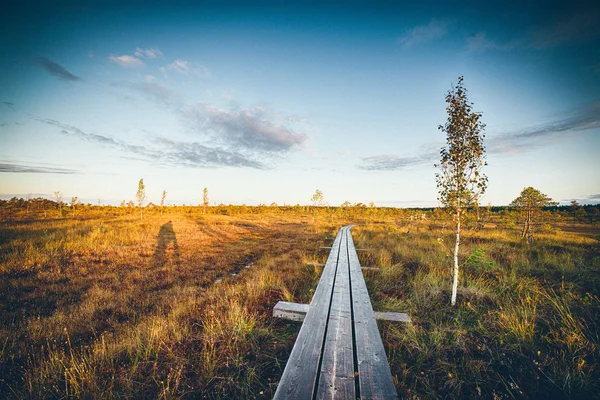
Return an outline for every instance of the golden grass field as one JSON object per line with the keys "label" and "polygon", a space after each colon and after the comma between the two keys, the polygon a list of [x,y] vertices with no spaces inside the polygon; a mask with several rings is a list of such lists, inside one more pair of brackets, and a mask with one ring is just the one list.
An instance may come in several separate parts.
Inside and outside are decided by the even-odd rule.
{"label": "golden grass field", "polygon": [[462,266],[458,305],[450,307],[452,224],[438,213],[388,212],[367,208],[351,210],[321,209],[240,208],[230,215],[203,214],[201,208],[181,207],[164,212],[148,211],[141,222],[137,212],[89,210],[74,215],[4,214],[0,229],[0,398],[272,398],[301,324],[272,318],[272,307],[280,300],[308,303],[320,277],[320,267],[308,266],[306,262],[324,262],[328,253],[318,248],[330,244],[341,225],[358,222],[352,231],[357,248],[371,249],[359,254],[363,266],[381,269],[364,273],[375,310],[409,312],[413,324],[378,322],[400,398],[598,398],[600,394],[600,297],[600,228],[599,224],[548,223],[531,246],[521,240],[509,216],[491,216],[483,229],[463,231]]}

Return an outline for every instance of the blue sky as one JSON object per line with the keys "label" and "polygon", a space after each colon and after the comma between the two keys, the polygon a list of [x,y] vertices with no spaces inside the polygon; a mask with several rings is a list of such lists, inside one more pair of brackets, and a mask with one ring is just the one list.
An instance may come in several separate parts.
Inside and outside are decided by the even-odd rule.
{"label": "blue sky", "polygon": [[475,110],[483,113],[486,134],[489,186],[483,204],[507,205],[525,186],[533,186],[560,202],[600,203],[600,6],[595,2],[421,2],[418,6],[408,2],[119,2],[59,1],[52,5],[25,1],[18,6],[5,6],[0,21],[0,197],[50,196],[59,189],[67,201],[73,195],[87,202],[113,204],[134,199],[138,180],[144,177],[149,201],[159,202],[162,190],[168,191],[167,203],[200,204],[204,187],[208,187],[211,203],[240,204],[306,204],[318,188],[330,205],[338,205],[346,201],[405,207],[438,205],[434,166],[446,137],[436,128],[446,120],[444,96],[462,74]]}

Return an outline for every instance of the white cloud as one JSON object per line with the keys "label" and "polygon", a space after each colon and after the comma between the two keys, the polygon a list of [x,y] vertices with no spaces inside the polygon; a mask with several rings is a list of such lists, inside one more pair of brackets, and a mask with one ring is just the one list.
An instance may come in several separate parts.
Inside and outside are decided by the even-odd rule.
{"label": "white cloud", "polygon": [[152,48],[143,49],[139,47],[137,47],[134,53],[135,56],[139,58],[156,59],[154,58],[162,57],[163,53],[158,49]]}
{"label": "white cloud", "polygon": [[282,115],[268,108],[264,107],[222,109],[208,104],[191,102],[182,95],[163,85],[152,75],[146,75],[143,82],[133,83],[117,83],[113,85],[131,88],[149,100],[165,106],[183,119],[191,127],[194,134],[208,141],[213,145],[219,145],[223,148],[243,154],[254,160],[264,157],[269,158],[273,155],[281,155],[300,147],[308,140],[308,134],[294,128],[304,120],[298,117]]}
{"label": "white cloud", "polygon": [[184,60],[178,59],[172,63],[164,67],[160,68],[161,72],[166,75],[168,70],[169,71],[175,72],[181,75],[188,76],[193,75],[206,77],[210,77],[211,73],[209,69],[205,66],[201,64]]}
{"label": "white cloud", "polygon": [[439,153],[440,152],[425,152],[415,156],[378,155],[374,156],[362,157],[362,164],[357,166],[358,169],[376,171],[389,171],[407,169],[416,166],[430,164],[432,167]]}
{"label": "white cloud", "polygon": [[203,112],[207,119],[205,123],[207,128],[213,129],[219,136],[224,137],[229,145],[242,149],[272,152],[287,152],[296,146],[304,143],[308,137],[306,133],[298,132],[276,121],[282,118],[270,110],[262,108],[258,108],[251,110],[245,109],[237,111],[227,111],[211,106],[203,106]]}
{"label": "white cloud", "polygon": [[436,39],[443,37],[448,32],[448,22],[435,19],[433,19],[426,25],[418,26],[408,30],[404,36],[398,39],[398,42],[406,48],[410,48],[416,45],[430,42]]}
{"label": "white cloud", "polygon": [[467,40],[467,46],[470,51],[478,51],[482,52],[490,50],[495,51],[508,51],[513,49],[519,46],[519,42],[512,42],[504,44],[500,44],[490,39],[488,39],[486,33],[480,32],[476,34],[471,36]]}
{"label": "white cloud", "polygon": [[137,58],[129,55],[112,55],[108,57],[109,60],[119,64],[122,66],[127,67],[136,67],[143,66],[144,62]]}

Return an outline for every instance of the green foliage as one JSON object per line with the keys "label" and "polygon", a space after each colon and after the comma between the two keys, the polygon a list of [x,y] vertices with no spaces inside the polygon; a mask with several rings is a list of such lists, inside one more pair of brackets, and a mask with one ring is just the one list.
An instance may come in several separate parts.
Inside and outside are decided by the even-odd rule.
{"label": "green foliage", "polygon": [[136,195],[136,196],[140,210],[140,219],[144,218],[143,217],[142,212],[143,203],[146,199],[145,186],[143,182],[143,179],[140,179],[138,185],[138,189]]}
{"label": "green foliage", "polygon": [[552,201],[552,199],[538,190],[532,187],[525,187],[522,191],[518,197],[511,202],[510,206],[518,208],[526,211],[535,210],[539,210],[544,207],[556,205],[559,203]]}
{"label": "green foliage", "polygon": [[209,205],[208,189],[205,187],[203,190],[203,206],[206,207]]}
{"label": "green foliage", "polygon": [[526,238],[530,244],[533,242],[535,227],[536,224],[541,215],[543,207],[554,206],[559,203],[552,201],[552,199],[538,190],[532,187],[528,187],[523,189],[523,190],[519,196],[511,202],[510,206],[519,210],[523,218],[523,229],[521,235],[522,238]]}
{"label": "green foliage", "polygon": [[440,164],[435,166],[441,167],[442,172],[435,175],[439,192],[439,199],[442,204],[458,212],[467,207],[472,206],[479,196],[485,192],[487,185],[487,177],[481,173],[482,167],[486,165],[485,158],[485,148],[483,144],[485,124],[480,121],[482,114],[473,111],[472,106],[467,97],[467,90],[463,85],[463,77],[458,77],[458,83],[448,93],[446,98],[448,118],[446,124],[438,127],[446,136],[446,147],[442,148],[440,152],[441,159]]}
{"label": "green foliage", "polygon": [[464,267],[476,272],[486,272],[492,270],[495,266],[495,262],[486,259],[485,251],[481,248],[478,247],[469,254],[464,263]]}
{"label": "green foliage", "polygon": [[203,190],[203,214],[207,213],[206,212],[206,210],[209,204],[208,189],[205,187]]}
{"label": "green foliage", "polygon": [[323,206],[324,204],[324,198],[323,194],[321,190],[317,189],[313,195],[310,200],[313,204],[313,206]]}
{"label": "green foliage", "polygon": [[485,148],[483,144],[485,124],[480,121],[481,113],[472,111],[472,103],[469,102],[466,89],[463,85],[463,77],[458,77],[458,83],[447,94],[446,98],[448,118],[446,124],[438,127],[442,132],[446,133],[446,147],[442,148],[440,152],[441,159],[440,164],[435,166],[441,167],[441,173],[436,173],[436,178],[440,202],[454,212],[456,221],[456,234],[455,238],[453,280],[451,300],[453,306],[456,302],[459,268],[458,258],[460,239],[461,219],[466,209],[472,206],[478,206],[478,199],[485,192],[487,185],[487,177],[481,173],[482,167],[486,165],[485,158]]}
{"label": "green foliage", "polygon": [[141,208],[146,198],[145,187],[143,180],[144,179],[140,179],[138,185],[138,189],[136,195],[136,199],[138,200],[138,204]]}

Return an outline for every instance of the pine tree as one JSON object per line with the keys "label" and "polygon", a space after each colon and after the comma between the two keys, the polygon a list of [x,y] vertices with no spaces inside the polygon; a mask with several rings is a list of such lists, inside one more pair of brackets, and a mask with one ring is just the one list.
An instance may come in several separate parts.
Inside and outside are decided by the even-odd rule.
{"label": "pine tree", "polygon": [[552,199],[538,190],[532,187],[528,187],[523,189],[519,196],[511,202],[510,206],[518,209],[521,213],[523,217],[523,229],[521,234],[521,238],[525,239],[526,237],[529,244],[533,244],[534,234],[534,225],[535,221],[539,216],[541,209],[546,206],[558,205],[558,203],[552,201]]}

